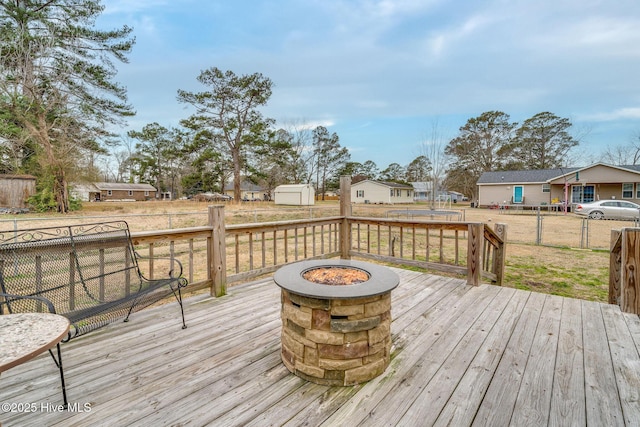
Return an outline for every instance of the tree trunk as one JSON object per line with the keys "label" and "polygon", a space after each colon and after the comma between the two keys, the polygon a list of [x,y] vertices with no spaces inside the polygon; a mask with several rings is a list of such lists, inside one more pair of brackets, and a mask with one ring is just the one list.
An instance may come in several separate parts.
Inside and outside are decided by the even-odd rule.
{"label": "tree trunk", "polygon": [[66,178],[63,168],[57,166],[54,176],[54,186],[53,190],[58,212],[61,213],[69,213],[69,203]]}
{"label": "tree trunk", "polygon": [[240,151],[237,147],[232,150],[233,167],[234,167],[233,173],[234,179],[233,185],[234,183],[234,203],[241,203],[241,172],[240,155]]}
{"label": "tree trunk", "polygon": [[46,164],[43,165],[43,169],[48,170],[53,174],[54,181],[52,189],[56,203],[58,213],[68,213],[69,209],[69,204],[66,177],[64,168],[57,159],[53,145],[49,137],[46,118],[43,114],[39,114],[37,118],[38,122],[38,127],[27,121],[26,124],[29,134],[38,141],[40,146],[44,149],[46,157]]}

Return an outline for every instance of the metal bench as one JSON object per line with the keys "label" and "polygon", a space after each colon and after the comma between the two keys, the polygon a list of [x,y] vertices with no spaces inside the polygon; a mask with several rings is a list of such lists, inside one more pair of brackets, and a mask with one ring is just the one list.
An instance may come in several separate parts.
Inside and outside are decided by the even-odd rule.
{"label": "metal bench", "polygon": [[[144,258],[136,252],[132,242],[128,225],[125,221],[109,222],[0,232],[0,314],[32,312],[51,312],[67,317],[71,325],[66,341],[97,329],[117,320],[127,321],[132,313],[168,297],[173,294],[179,303],[182,319],[182,328],[186,328],[181,291],[188,283],[182,276],[182,267],[178,259],[154,257],[150,262],[151,270],[146,277],[141,271],[138,261]],[[58,348],[58,359],[53,358],[60,369],[65,406],[67,402],[60,353]],[[153,277],[155,271],[166,271],[166,277],[157,279]]]}

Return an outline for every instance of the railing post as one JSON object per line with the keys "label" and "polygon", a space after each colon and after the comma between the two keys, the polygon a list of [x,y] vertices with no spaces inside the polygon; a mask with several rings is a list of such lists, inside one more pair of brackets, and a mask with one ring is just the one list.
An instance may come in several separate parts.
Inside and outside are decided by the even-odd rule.
{"label": "railing post", "polygon": [[209,224],[212,228],[212,234],[207,248],[208,272],[209,277],[212,281],[211,295],[217,297],[225,295],[227,286],[226,279],[226,249],[225,240],[226,234],[224,216],[224,205],[218,205],[216,206],[209,206],[208,212],[209,216]]}
{"label": "railing post", "polygon": [[620,272],[621,276],[620,285],[620,307],[623,312],[636,314],[640,314],[640,229],[636,228],[626,228],[622,230],[621,251],[621,267]]}
{"label": "railing post", "polygon": [[351,200],[351,176],[340,176],[340,215],[342,218],[342,222],[340,230],[340,247],[341,259],[351,259],[350,251],[352,243],[350,217],[352,213]]}
{"label": "railing post", "polygon": [[497,236],[501,239],[503,243],[495,250],[493,263],[493,271],[496,275],[496,285],[502,286],[504,277],[506,254],[507,228],[507,224],[501,223],[495,223],[494,230]]}
{"label": "railing post", "polygon": [[468,226],[468,239],[467,262],[467,285],[478,286],[480,283],[480,273],[482,268],[481,257],[483,246],[483,240],[484,232],[483,234],[484,223],[470,223]]}
{"label": "railing post", "polygon": [[618,242],[622,233],[621,230],[617,230],[611,229],[610,248],[609,288],[608,299],[609,304],[614,304],[619,305],[620,303],[621,257],[621,248],[616,248]]}

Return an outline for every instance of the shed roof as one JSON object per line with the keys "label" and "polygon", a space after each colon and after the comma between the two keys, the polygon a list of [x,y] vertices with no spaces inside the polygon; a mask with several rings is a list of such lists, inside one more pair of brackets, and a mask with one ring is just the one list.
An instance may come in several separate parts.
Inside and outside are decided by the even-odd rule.
{"label": "shed roof", "polygon": [[36,177],[31,175],[21,174],[0,174],[0,179],[19,180],[36,180]]}
{"label": "shed roof", "polygon": [[311,188],[312,187],[308,184],[290,184],[286,185],[280,185],[275,188],[275,192],[289,193],[293,193],[300,192],[303,190]]}

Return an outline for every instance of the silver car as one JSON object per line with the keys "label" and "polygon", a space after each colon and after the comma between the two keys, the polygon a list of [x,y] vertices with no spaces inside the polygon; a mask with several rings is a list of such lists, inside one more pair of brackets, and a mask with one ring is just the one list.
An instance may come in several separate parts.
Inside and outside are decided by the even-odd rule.
{"label": "silver car", "polygon": [[577,204],[574,211],[577,215],[587,216],[591,219],[640,219],[640,205],[631,202],[618,200],[602,200],[594,202]]}

